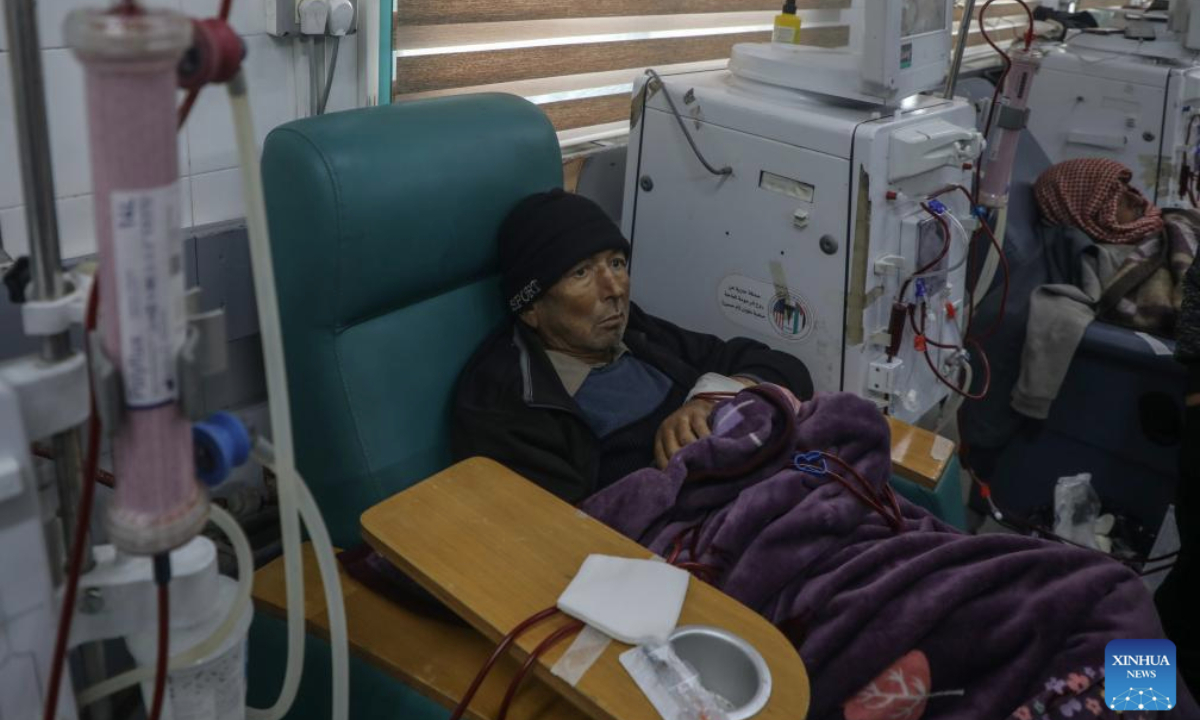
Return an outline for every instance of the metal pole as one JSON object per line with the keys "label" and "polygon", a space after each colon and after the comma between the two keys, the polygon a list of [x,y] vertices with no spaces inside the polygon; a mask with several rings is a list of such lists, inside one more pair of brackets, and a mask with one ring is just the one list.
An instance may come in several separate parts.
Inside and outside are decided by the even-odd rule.
{"label": "metal pole", "polygon": [[[26,216],[29,237],[33,300],[54,300],[65,294],[56,212],[54,184],[45,100],[45,91],[36,18],[36,0],[5,0],[6,24],[9,45],[14,105]],[[67,548],[71,547],[81,485],[82,445],[79,429],[75,428],[54,435],[52,439],[60,505]],[[52,363],[62,361],[72,354],[69,333],[45,337],[41,353],[42,360]],[[88,553],[87,564],[92,563]]]}
{"label": "metal pole", "polygon": [[[6,17],[17,133],[21,164],[22,182],[28,229],[34,300],[53,300],[64,294],[61,272],[61,260],[55,204],[53,175],[44,94],[44,83],[36,21],[36,0],[5,0]],[[61,360],[70,350],[68,345],[43,349],[43,358],[50,361]]]}
{"label": "metal pole", "polygon": [[960,23],[956,46],[944,96],[947,100],[953,98],[969,38],[970,28],[974,18],[974,8],[977,0],[966,0],[962,21]]}

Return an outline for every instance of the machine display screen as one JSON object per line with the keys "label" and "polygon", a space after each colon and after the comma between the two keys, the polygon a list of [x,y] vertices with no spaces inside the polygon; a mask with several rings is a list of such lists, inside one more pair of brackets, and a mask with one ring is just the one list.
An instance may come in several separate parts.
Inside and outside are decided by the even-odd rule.
{"label": "machine display screen", "polygon": [[901,36],[906,38],[927,33],[946,30],[948,26],[947,3],[943,0],[903,0],[901,25],[902,29]]}

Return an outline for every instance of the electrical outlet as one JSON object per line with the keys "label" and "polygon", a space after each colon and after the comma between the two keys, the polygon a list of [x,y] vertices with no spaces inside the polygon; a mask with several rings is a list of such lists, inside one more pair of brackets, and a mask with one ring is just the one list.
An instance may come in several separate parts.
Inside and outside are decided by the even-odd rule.
{"label": "electrical outlet", "polygon": [[[295,37],[301,35],[299,16],[299,9],[300,0],[263,0],[266,24],[269,34],[278,37]],[[353,34],[357,32],[359,1],[355,0],[350,0],[355,9],[355,17],[354,22],[347,34]]]}
{"label": "electrical outlet", "polygon": [[264,10],[268,32],[277,37],[285,37],[298,36],[300,32],[298,9],[299,0],[262,0],[264,4]]}

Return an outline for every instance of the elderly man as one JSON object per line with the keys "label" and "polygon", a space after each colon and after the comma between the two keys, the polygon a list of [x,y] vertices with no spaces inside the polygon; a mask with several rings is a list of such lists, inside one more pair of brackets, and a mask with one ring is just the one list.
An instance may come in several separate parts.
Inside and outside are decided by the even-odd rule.
{"label": "elderly man", "polygon": [[712,336],[691,332],[646,314],[629,300],[629,244],[606,214],[590,200],[560,190],[530,196],[518,204],[501,227],[499,241],[503,291],[514,319],[477,351],[460,378],[456,396],[452,445],[457,458],[481,455],[495,459],[570,502],[578,502],[629,473],[654,463],[662,468],[677,450],[709,434],[708,417],[714,403],[701,394],[713,391],[733,391],[762,381],[783,385],[804,399],[813,395],[810,376],[800,360],[745,338],[724,342]]}

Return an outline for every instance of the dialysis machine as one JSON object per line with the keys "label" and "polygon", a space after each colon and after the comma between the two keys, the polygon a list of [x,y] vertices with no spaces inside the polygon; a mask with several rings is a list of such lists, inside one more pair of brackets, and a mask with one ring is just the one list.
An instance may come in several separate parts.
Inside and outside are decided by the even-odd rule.
{"label": "dialysis machine", "polygon": [[[250,457],[251,437],[235,416],[206,414],[202,384],[225,369],[225,341],[223,313],[198,311],[199,289],[185,290],[178,202],[177,135],[200,88],[221,82],[228,88],[240,161],[268,387],[273,443],[261,437],[254,444],[256,461],[276,471],[289,600],[288,661],[279,701],[259,716],[282,717],[294,701],[303,663],[304,594],[300,555],[301,520],[317,544],[333,630],[332,719],[344,720],[348,712],[348,652],[336,560],[320,513],[294,467],[282,348],[253,119],[241,63],[246,48],[227,21],[231,3],[222,3],[221,17],[200,20],[126,0],[105,7],[73,9],[64,23],[64,36],[81,64],[85,78],[98,264],[97,273],[64,272],[58,244],[49,138],[35,0],[4,1],[23,191],[30,233],[29,278],[22,277],[19,262],[5,279],[20,306],[24,333],[41,340],[41,353],[0,362],[0,719],[104,717],[107,697],[140,685],[150,719],[240,720],[245,717],[246,638],[252,615],[253,555],[236,519],[208,501],[208,491]],[[115,480],[104,517],[109,544],[94,543],[91,523],[102,444],[111,450]],[[238,581],[218,575],[216,545],[201,533],[209,519],[227,536],[238,562]],[[101,641],[123,639],[137,666],[110,674]],[[33,445],[53,463],[53,477],[34,464]],[[85,351],[77,350],[70,331],[83,324]],[[182,86],[190,97],[177,109],[177,92]]]}
{"label": "dialysis machine", "polygon": [[[837,50],[741,44],[734,48],[729,70],[678,75],[646,82],[635,97],[627,173],[623,228],[632,243],[632,298],[645,310],[687,328],[723,337],[746,336],[803,359],[818,391],[849,391],[867,397],[898,418],[915,421],[946,397],[950,389],[938,376],[957,378],[957,364],[963,361],[958,323],[963,310],[966,250],[974,222],[968,189],[983,145],[974,108],[964,101],[917,93],[943,83],[949,63],[952,8],[950,0],[910,0],[899,3],[855,3],[845,14],[852,24],[851,46]],[[913,305],[915,313],[896,315],[901,303]]]}
{"label": "dialysis machine", "polygon": [[1053,163],[1076,158],[1100,157],[1114,159],[1133,170],[1133,183],[1160,207],[1194,207],[1200,146],[1200,39],[1200,15],[1195,0],[1175,0],[1169,21],[1165,17],[1159,22],[1138,21],[1137,32],[1108,34],[1083,33],[1062,44],[1046,48],[1039,79],[1029,101],[1034,111],[1028,129]]}

